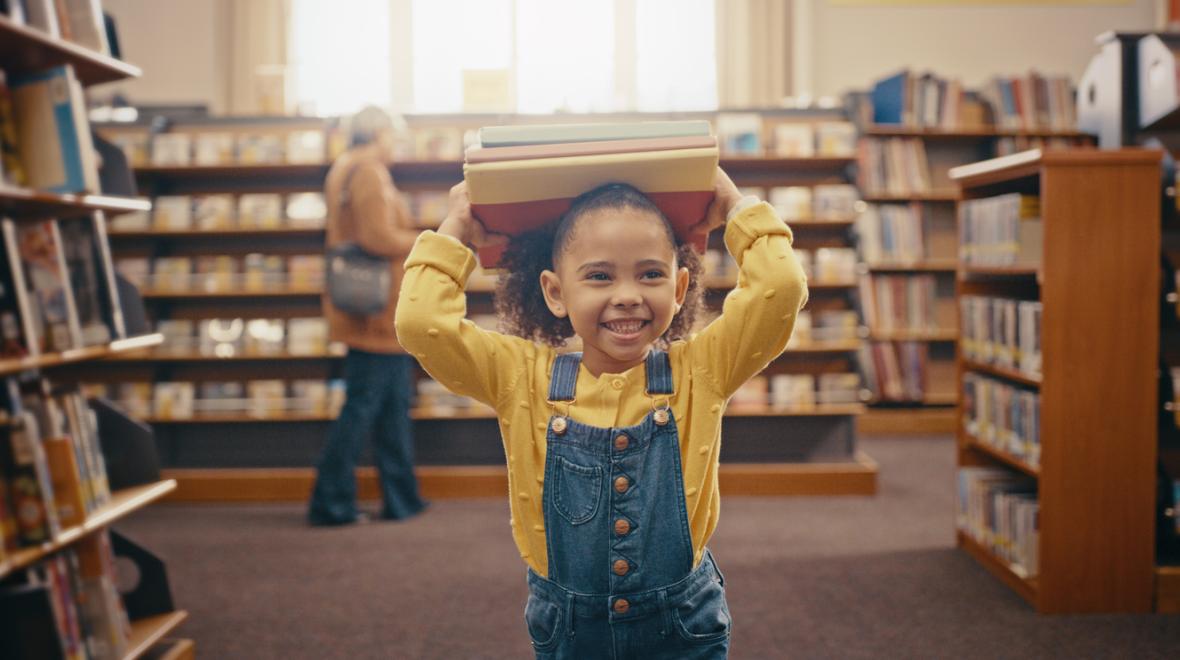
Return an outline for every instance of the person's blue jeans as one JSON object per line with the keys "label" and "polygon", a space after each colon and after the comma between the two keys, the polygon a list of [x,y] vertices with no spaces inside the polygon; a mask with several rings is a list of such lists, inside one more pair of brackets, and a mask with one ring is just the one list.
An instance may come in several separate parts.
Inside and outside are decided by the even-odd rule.
{"label": "person's blue jeans", "polygon": [[383,504],[381,518],[397,519],[413,516],[424,508],[413,469],[413,441],[410,414],[412,357],[400,354],[381,354],[349,349],[345,362],[346,400],[339,416],[333,424],[317,465],[317,476],[308,511],[309,523],[326,525],[350,523],[357,519],[355,467],[364,443],[372,436],[375,444],[375,460],[380,480]]}

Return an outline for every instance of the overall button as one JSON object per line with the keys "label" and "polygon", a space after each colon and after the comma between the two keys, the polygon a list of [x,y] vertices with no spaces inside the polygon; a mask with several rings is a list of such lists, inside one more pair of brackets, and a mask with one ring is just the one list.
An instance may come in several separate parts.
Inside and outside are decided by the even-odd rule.
{"label": "overall button", "polygon": [[613,609],[616,614],[625,614],[629,611],[630,603],[625,599],[619,598],[621,599],[616,600],[613,606]]}
{"label": "overall button", "polygon": [[567,429],[568,425],[566,419],[563,417],[556,417],[552,422],[552,429],[555,433],[560,435],[565,433]]}
{"label": "overall button", "polygon": [[614,480],[614,487],[617,493],[624,493],[628,488],[630,484],[629,480],[625,476],[620,476]]}
{"label": "overall button", "polygon": [[624,434],[620,434],[615,438],[614,443],[614,448],[618,451],[622,451],[626,449],[629,445],[629,440],[628,436]]}
{"label": "overall button", "polygon": [[624,576],[629,572],[630,568],[628,563],[626,560],[620,559],[614,562],[612,566],[613,572],[618,576]]}
{"label": "overall button", "polygon": [[630,522],[625,519],[619,519],[615,521],[614,528],[615,533],[620,536],[628,534],[631,528]]}

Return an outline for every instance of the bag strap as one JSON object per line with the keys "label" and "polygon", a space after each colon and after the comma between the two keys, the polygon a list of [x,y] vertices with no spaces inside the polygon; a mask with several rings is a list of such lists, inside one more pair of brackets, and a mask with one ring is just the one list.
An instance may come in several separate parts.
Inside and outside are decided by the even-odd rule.
{"label": "bag strap", "polygon": [[350,166],[345,176],[339,195],[339,199],[337,205],[342,222],[346,212],[349,217],[348,223],[355,241],[356,229],[355,224],[357,220],[352,212],[351,204],[352,200],[351,184],[354,176],[361,165],[359,162],[354,162]]}

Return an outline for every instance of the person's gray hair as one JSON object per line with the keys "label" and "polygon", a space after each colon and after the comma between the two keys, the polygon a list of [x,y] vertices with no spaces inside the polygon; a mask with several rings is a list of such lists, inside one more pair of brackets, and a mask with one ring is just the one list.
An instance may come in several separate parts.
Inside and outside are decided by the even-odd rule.
{"label": "person's gray hair", "polygon": [[379,133],[385,129],[396,133],[401,124],[400,117],[396,117],[379,107],[371,105],[365,107],[352,116],[348,122],[350,141],[350,146],[354,147],[369,144],[375,141]]}

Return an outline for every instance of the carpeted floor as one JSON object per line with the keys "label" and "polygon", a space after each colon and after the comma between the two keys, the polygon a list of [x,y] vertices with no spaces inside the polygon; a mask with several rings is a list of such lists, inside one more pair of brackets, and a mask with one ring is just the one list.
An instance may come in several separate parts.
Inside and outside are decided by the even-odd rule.
{"label": "carpeted floor", "polygon": [[[879,496],[871,498],[727,498],[711,547],[725,576],[734,625],[732,658],[1180,658],[1180,616],[1041,616],[953,545],[953,444],[947,439],[868,439],[861,446],[881,464]],[[180,632],[194,639],[201,658],[531,658],[522,616],[526,593],[523,565],[510,539],[506,500],[449,500],[436,502],[424,515],[404,523],[378,523],[342,529],[308,529],[300,506],[153,506],[119,525],[120,530],[158,552],[168,562],[175,602],[192,614]]]}

